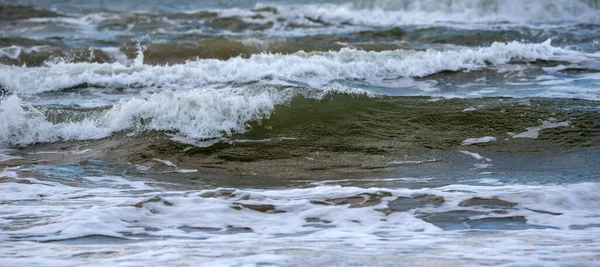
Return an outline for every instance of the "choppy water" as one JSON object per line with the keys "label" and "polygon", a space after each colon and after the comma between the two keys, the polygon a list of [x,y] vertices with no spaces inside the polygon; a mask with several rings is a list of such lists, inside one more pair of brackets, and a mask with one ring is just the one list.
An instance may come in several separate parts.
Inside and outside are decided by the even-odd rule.
{"label": "choppy water", "polygon": [[563,265],[590,266],[600,261],[600,182],[600,2],[591,0],[513,1],[473,0],[451,1],[249,1],[85,1],[21,0],[0,2],[0,255],[5,266],[129,265],[210,266],[304,265],[373,266],[521,265],[542,266]]}

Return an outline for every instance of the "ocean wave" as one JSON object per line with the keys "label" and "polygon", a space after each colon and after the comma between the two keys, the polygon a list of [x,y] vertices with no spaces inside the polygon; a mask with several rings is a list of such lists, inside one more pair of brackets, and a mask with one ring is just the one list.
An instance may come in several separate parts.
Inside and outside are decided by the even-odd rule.
{"label": "ocean wave", "polygon": [[146,98],[134,98],[121,101],[112,106],[79,111],[75,109],[62,109],[56,110],[34,107],[15,95],[6,96],[0,100],[0,135],[0,145],[7,146],[25,145],[35,143],[74,140],[100,139],[121,131],[135,132],[152,131],[173,131],[190,138],[203,139],[220,137],[236,133],[242,133],[250,129],[248,122],[269,117],[275,106],[290,102],[293,97],[300,96],[318,99],[333,92],[366,94],[358,89],[351,89],[340,86],[334,86],[323,90],[311,90],[307,89],[264,87],[242,91],[230,90],[199,89],[183,92],[166,92],[154,94]]}
{"label": "ocean wave", "polygon": [[[194,8],[148,13],[134,7],[128,8],[128,13],[94,9],[84,12],[73,13],[49,14],[35,10],[17,11],[28,14],[3,25],[0,35],[4,37],[23,37],[27,32],[27,38],[42,39],[52,38],[67,44],[81,44],[82,39],[95,40],[99,46],[118,40],[123,41],[133,37],[148,35],[167,42],[180,38],[198,40],[197,36],[236,36],[249,34],[272,36],[302,36],[352,32],[393,27],[421,26],[448,27],[455,29],[484,30],[499,32],[518,28],[547,30],[552,29],[559,29],[559,33],[550,36],[568,35],[571,31],[564,28],[565,25],[582,24],[592,25],[600,23],[597,15],[600,9],[597,1],[583,0],[522,1],[514,0],[503,1],[479,0],[445,1],[428,0],[424,1],[398,1],[380,0],[378,1],[356,1],[334,4],[286,4],[267,2],[241,8],[209,7],[201,4]],[[53,5],[51,10],[62,10]],[[527,38],[527,29],[522,37]]]}
{"label": "ocean wave", "polygon": [[290,22],[308,24],[332,24],[341,25],[346,24],[370,26],[395,26],[411,24],[432,24],[448,22],[468,23],[485,22],[512,22],[517,23],[540,22],[562,22],[566,21],[582,23],[600,23],[598,15],[599,7],[597,1],[552,0],[521,1],[517,0],[500,1],[478,0],[446,1],[429,0],[421,1],[404,0],[400,1],[390,0],[380,0],[372,1],[364,0],[341,5],[329,4],[322,4],[287,6],[277,7],[278,15],[284,17]]}
{"label": "ocean wave", "polygon": [[299,52],[291,54],[258,54],[245,58],[238,57],[225,60],[203,59],[175,65],[153,66],[143,64],[143,53],[135,60],[136,64],[129,66],[118,63],[70,63],[66,62],[50,63],[42,67],[32,67],[0,66],[0,84],[20,94],[32,94],[69,88],[85,84],[102,87],[119,88],[134,86],[139,87],[166,87],[179,89],[194,88],[210,84],[219,84],[226,83],[241,84],[253,82],[293,82],[318,88],[322,88],[337,80],[362,80],[374,83],[405,77],[421,77],[444,71],[468,71],[481,69],[485,67],[502,65],[512,61],[529,62],[540,60],[568,61],[575,63],[594,58],[594,55],[574,51],[552,46],[550,40],[539,44],[530,44],[517,42],[503,43],[495,43],[487,47],[440,51],[432,50],[423,51],[401,50],[376,52],[344,48],[339,51],[323,52]]}
{"label": "ocean wave", "polygon": [[[464,139],[484,137],[497,140],[489,145],[503,147],[512,141],[511,136],[536,128],[539,132],[539,139],[566,146],[589,146],[597,142],[598,136],[595,132],[598,117],[596,101],[569,99],[550,99],[468,98],[438,99],[427,97],[397,97],[376,95],[360,89],[353,89],[338,84],[322,90],[287,86],[254,86],[243,89],[198,89],[180,92],[169,91],[142,97],[125,98],[112,105],[92,108],[50,107],[33,106],[15,95],[4,96],[0,103],[0,147],[25,146],[33,143],[96,139],[113,136],[117,142],[126,136],[134,138],[164,132],[177,135],[192,144],[198,141],[209,141],[209,146],[222,142],[218,147],[227,147],[236,140],[276,140],[292,138],[299,147],[315,145],[327,151],[357,151],[373,154],[395,151],[398,147],[391,145],[400,140],[412,147],[425,147],[451,151],[465,144]],[[541,120],[561,122],[553,127],[543,127]],[[465,108],[475,106],[476,110],[465,112]],[[170,155],[166,150],[159,153],[164,156]],[[556,128],[546,132],[547,128]]]}

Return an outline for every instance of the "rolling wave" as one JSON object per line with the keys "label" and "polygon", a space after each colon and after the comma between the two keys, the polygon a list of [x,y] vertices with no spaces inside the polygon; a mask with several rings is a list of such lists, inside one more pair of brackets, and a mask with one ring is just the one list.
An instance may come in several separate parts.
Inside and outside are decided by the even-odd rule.
{"label": "rolling wave", "polygon": [[199,89],[182,92],[166,92],[154,94],[146,98],[134,98],[120,101],[114,105],[101,108],[79,110],[75,109],[51,109],[34,107],[15,95],[6,96],[0,100],[0,122],[3,126],[0,130],[0,144],[10,146],[44,142],[75,140],[100,139],[121,131],[135,132],[152,131],[173,131],[190,138],[203,139],[219,137],[236,133],[242,133],[250,129],[248,122],[268,117],[277,105],[289,103],[294,96],[301,96],[319,99],[332,92],[363,93],[361,90],[338,87],[314,91],[302,89],[265,87],[254,90],[223,90]]}
{"label": "rolling wave", "polygon": [[[50,107],[34,106],[15,95],[5,96],[0,102],[0,124],[5,126],[0,129],[0,147],[23,146],[34,143],[99,139],[115,135],[136,136],[151,132],[165,132],[175,134],[193,143],[199,140],[230,138],[235,136],[255,140],[273,140],[290,137],[303,139],[298,144],[313,145],[318,144],[321,148],[335,150],[356,149],[379,153],[393,147],[368,145],[370,141],[387,143],[396,140],[432,148],[449,149],[459,146],[466,136],[474,137],[489,136],[497,139],[519,137],[518,133],[535,132],[534,140],[539,136],[564,145],[591,145],[598,139],[598,103],[594,101],[567,99],[511,99],[495,98],[473,99],[469,98],[441,100],[427,97],[394,97],[374,95],[366,91],[338,85],[323,90],[285,86],[255,86],[244,89],[199,89],[177,92],[170,91],[122,100],[112,105],[93,108]],[[539,135],[538,131],[551,128],[566,128],[560,131],[555,130],[545,135]],[[352,144],[364,143],[365,147],[358,145],[354,149]],[[346,144],[340,143],[340,138],[351,143]]]}
{"label": "rolling wave", "polygon": [[575,63],[597,59],[597,55],[583,53],[552,46],[549,40],[539,44],[530,44],[517,42],[503,43],[495,43],[487,47],[439,51],[433,50],[422,51],[400,50],[375,52],[344,48],[339,51],[323,52],[299,52],[291,54],[256,54],[247,58],[237,57],[226,60],[202,59],[174,65],[154,66],[142,64],[144,55],[140,52],[133,65],[129,66],[118,63],[72,63],[66,62],[50,63],[42,67],[30,67],[0,66],[0,83],[14,92],[25,95],[74,87],[83,84],[109,88],[138,87],[150,87],[182,89],[192,89],[211,84],[241,84],[258,82],[281,83],[294,83],[322,89],[336,80],[360,80],[375,84],[405,77],[422,77],[445,71],[471,71],[489,67],[500,66],[511,62],[560,61]]}

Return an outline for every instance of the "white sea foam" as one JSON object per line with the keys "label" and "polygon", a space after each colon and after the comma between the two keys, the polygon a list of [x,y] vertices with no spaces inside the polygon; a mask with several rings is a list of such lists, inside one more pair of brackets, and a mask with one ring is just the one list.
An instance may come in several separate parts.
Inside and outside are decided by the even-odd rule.
{"label": "white sea foam", "polygon": [[45,116],[39,111],[33,107],[25,103],[15,95],[13,95],[0,100],[0,130],[0,146],[9,145],[20,145],[47,141],[93,139],[105,137],[110,133],[110,129],[99,127],[93,120],[86,119],[80,122],[69,122],[54,124],[46,120]]}
{"label": "white sea foam", "polygon": [[464,154],[472,157],[476,159],[477,160],[482,160],[485,158],[483,157],[479,154],[474,152],[466,151],[459,151]]}
{"label": "white sea foam", "polygon": [[195,173],[199,171],[195,169],[194,169],[178,169],[174,172],[183,173]]}
{"label": "white sea foam", "polygon": [[[0,184],[0,200],[4,203],[0,221],[11,226],[0,233],[3,246],[0,255],[8,265],[42,262],[57,264],[135,264],[187,264],[186,259],[202,260],[205,264],[218,263],[225,257],[233,264],[266,261],[273,264],[303,263],[307,257],[327,264],[330,256],[333,263],[361,263],[355,259],[341,256],[359,253],[375,254],[373,258],[360,254],[361,259],[380,262],[401,251],[403,262],[418,262],[456,256],[478,263],[501,261],[547,265],[555,263],[590,263],[595,257],[600,240],[598,221],[600,200],[596,193],[600,188],[599,183],[530,186],[526,185],[503,185],[494,180],[495,186],[448,185],[443,187],[416,189],[363,188],[334,186],[320,186],[311,188],[255,190],[225,189],[197,191],[165,191],[119,177],[82,177],[89,181],[102,181],[93,188],[82,187],[19,177],[16,169],[4,169],[0,175],[8,180]],[[542,230],[481,232],[476,234],[444,230],[417,217],[422,214],[441,214],[456,210],[487,213],[487,215],[467,215],[470,220],[489,218],[525,217],[528,225],[555,228]],[[443,205],[420,206],[407,211],[387,214],[379,210],[398,197],[408,198],[425,194],[445,198]],[[387,192],[381,203],[351,208],[351,204],[323,205],[323,201],[339,198],[358,198]],[[464,201],[475,198],[496,199],[517,203],[499,213],[484,205],[460,205]],[[82,240],[83,246],[76,243],[46,243],[40,242],[86,237],[100,236],[122,238],[122,241]],[[100,252],[103,257],[93,257]],[[274,254],[280,257],[269,258]]]}
{"label": "white sea foam", "polygon": [[193,88],[209,84],[232,83],[245,83],[257,81],[292,81],[310,85],[319,88],[323,88],[335,80],[352,79],[380,83],[387,79],[397,79],[403,77],[420,77],[443,71],[465,71],[485,68],[487,64],[500,65],[516,60],[522,61],[549,60],[579,61],[586,60],[590,55],[552,46],[549,40],[540,44],[528,44],[516,42],[506,43],[495,43],[488,47],[441,51],[430,50],[426,51],[394,50],[396,51],[370,52],[345,48],[336,52],[299,52],[287,55],[277,54],[256,54],[248,58],[232,58],[228,60],[204,59],[176,65],[154,66],[138,64],[127,66],[120,63],[50,63],[46,66],[29,68],[10,66],[0,66],[0,83],[14,91],[23,94],[30,94],[67,88],[83,84],[122,88],[130,86],[143,87],[169,87],[178,89]]}
{"label": "white sea foam", "polygon": [[475,144],[492,142],[497,140],[498,139],[492,136],[484,136],[486,137],[476,138],[471,138],[464,140],[463,140],[461,144],[467,146],[465,145],[470,145]]}
{"label": "white sea foam", "polygon": [[248,128],[246,123],[250,121],[268,117],[276,105],[284,103],[291,99],[294,93],[281,92],[273,90],[265,90],[257,94],[236,92],[227,90],[194,90],[187,92],[173,93],[171,92],[156,94],[146,99],[136,98],[118,103],[114,106],[99,120],[99,124],[115,131],[126,129],[153,130],[174,130],[187,137],[201,139],[219,137],[225,134],[245,132]]}
{"label": "white sea foam", "polygon": [[488,168],[492,166],[493,166],[493,164],[481,163],[477,164],[473,164],[474,167],[478,169],[483,169]]}
{"label": "white sea foam", "polygon": [[553,120],[550,120],[546,121],[542,121],[542,125],[541,126],[531,127],[526,128],[526,131],[512,136],[512,138],[524,138],[535,139],[539,137],[539,131],[543,130],[544,129],[548,129],[560,127],[567,127],[571,124],[570,123],[569,121],[560,122],[556,122]]}
{"label": "white sea foam", "polygon": [[178,167],[170,161],[168,160],[164,160],[155,158],[155,159],[152,160],[162,163],[167,166],[172,167],[176,167],[174,168]]}
{"label": "white sea foam", "polygon": [[181,93],[167,92],[153,95],[148,98],[136,98],[121,101],[100,116],[87,118],[78,122],[71,122],[53,123],[47,120],[43,114],[14,95],[3,99],[0,103],[0,132],[0,144],[9,145],[21,145],[39,142],[51,142],[61,140],[73,140],[96,139],[106,137],[114,132],[129,129],[142,131],[147,130],[173,130],[192,138],[207,138],[218,137],[227,133],[242,132],[247,129],[246,122],[268,116],[276,104],[280,104],[287,100],[285,95],[267,91],[254,95],[246,95],[230,91],[204,90],[195,90]]}

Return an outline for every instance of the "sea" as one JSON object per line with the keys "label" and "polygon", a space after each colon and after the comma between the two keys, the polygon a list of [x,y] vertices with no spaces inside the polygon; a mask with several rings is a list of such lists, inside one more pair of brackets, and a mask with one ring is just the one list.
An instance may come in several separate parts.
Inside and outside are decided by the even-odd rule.
{"label": "sea", "polygon": [[196,0],[0,0],[0,266],[600,266],[600,0]]}

